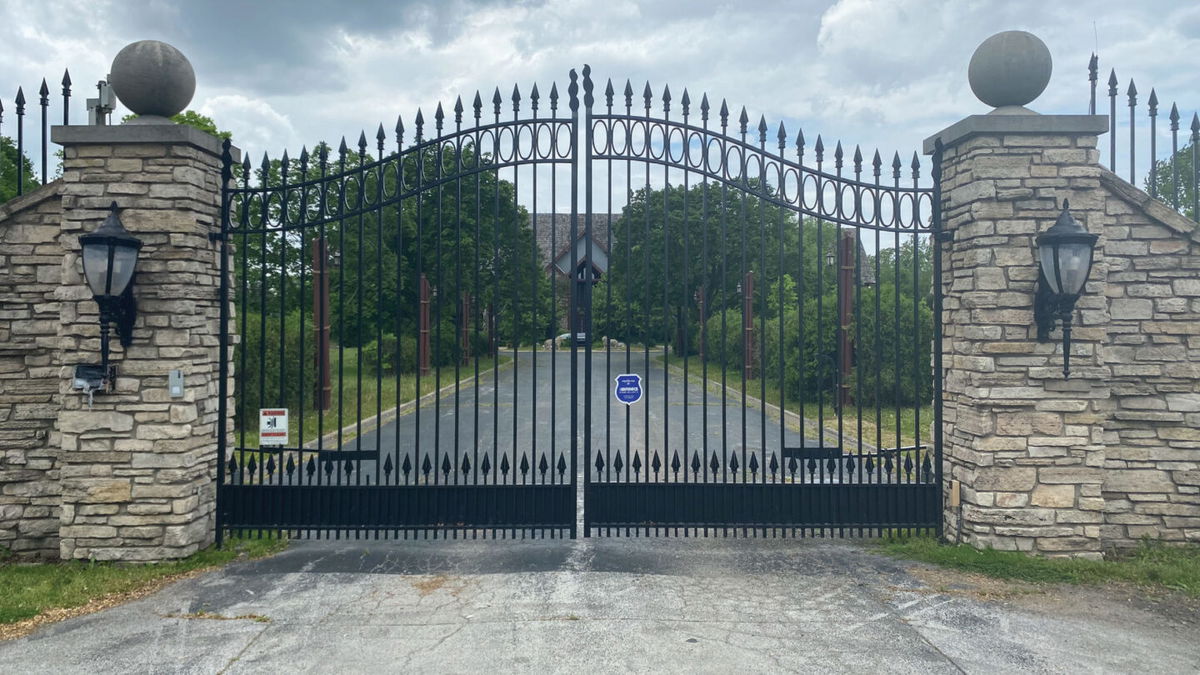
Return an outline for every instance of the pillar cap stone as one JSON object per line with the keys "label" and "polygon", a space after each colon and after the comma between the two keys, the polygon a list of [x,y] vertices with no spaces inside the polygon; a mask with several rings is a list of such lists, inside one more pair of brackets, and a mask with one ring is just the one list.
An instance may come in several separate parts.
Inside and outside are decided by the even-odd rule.
{"label": "pillar cap stone", "polygon": [[949,147],[975,136],[1036,135],[1086,136],[1103,134],[1108,131],[1108,115],[1026,115],[986,114],[969,116],[924,140],[923,147],[924,154],[933,154],[936,142],[940,139],[944,147]]}
{"label": "pillar cap stone", "polygon": [[[76,145],[161,144],[166,145],[176,144],[189,145],[209,154],[221,157],[223,150],[223,139],[188,125],[181,124],[147,125],[86,126],[82,125],[56,126],[51,127],[51,141],[63,146]],[[235,146],[231,146],[231,155],[235,163],[241,160],[241,151]]]}

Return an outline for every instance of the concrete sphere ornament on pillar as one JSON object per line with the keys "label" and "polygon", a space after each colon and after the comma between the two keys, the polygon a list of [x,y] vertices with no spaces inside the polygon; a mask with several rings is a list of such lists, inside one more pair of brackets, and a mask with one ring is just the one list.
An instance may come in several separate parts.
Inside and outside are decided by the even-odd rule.
{"label": "concrete sphere ornament on pillar", "polygon": [[191,101],[195,91],[195,74],[190,62],[178,49],[166,43],[154,40],[144,40],[127,45],[114,58],[109,75],[110,83],[117,97],[130,111],[139,116],[130,122],[136,124],[170,124],[169,118],[183,111]]}
{"label": "concrete sphere ornament on pillar", "polygon": [[991,36],[982,42],[973,54],[968,67],[968,78],[972,90],[981,101],[996,108],[998,113],[1032,113],[1025,106],[1033,101],[1045,90],[1052,74],[1052,59],[1049,50],[1043,41],[1033,34],[1023,31],[1004,31]]}

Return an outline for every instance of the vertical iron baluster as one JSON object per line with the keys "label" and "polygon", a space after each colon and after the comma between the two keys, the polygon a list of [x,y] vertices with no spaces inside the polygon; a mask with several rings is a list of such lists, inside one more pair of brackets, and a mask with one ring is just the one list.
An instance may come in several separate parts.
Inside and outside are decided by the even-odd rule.
{"label": "vertical iron baluster", "polygon": [[1130,170],[1130,175],[1129,182],[1135,185],[1136,131],[1136,122],[1135,118],[1137,98],[1137,90],[1134,82],[1131,78],[1127,91],[1129,111],[1129,120],[1130,128],[1129,132],[1130,144],[1129,154]]}
{"label": "vertical iron baluster", "polygon": [[[943,144],[940,138],[935,141],[931,172],[933,183],[932,211],[930,225],[933,250],[933,378],[933,406],[934,425],[933,434],[935,483],[939,486],[939,490],[944,490],[942,453],[943,435],[943,356],[942,323],[943,293],[941,260],[942,250],[942,218],[941,189]],[[944,519],[937,517],[936,535],[939,539],[943,537]]]}
{"label": "vertical iron baluster", "polygon": [[[591,338],[593,317],[592,304],[594,265],[593,236],[593,188],[591,176],[593,130],[592,126],[593,84],[590,76],[591,70],[587,63],[582,68],[583,82],[584,126],[583,159],[585,206],[585,245],[586,271],[584,293],[584,314],[586,342],[585,347],[584,382],[584,434],[585,456],[590,460],[593,451],[592,440],[593,373],[592,368],[593,351]],[[590,466],[585,466],[585,498],[591,488]],[[585,536],[589,536],[591,529],[591,515],[585,510],[584,516]]]}
{"label": "vertical iron baluster", "polygon": [[[383,461],[382,438],[383,426],[382,397],[383,367],[385,358],[383,334],[384,306],[383,252],[384,244],[383,234],[385,215],[385,209],[383,204],[384,190],[384,149],[386,135],[380,122],[376,135],[377,145],[377,155],[374,159],[376,182],[376,243],[375,280],[377,288],[376,297],[376,396],[375,451],[375,485],[382,486],[381,473]],[[398,368],[400,363],[396,362],[393,367]],[[380,530],[375,529],[376,539]],[[395,336],[398,345],[399,334]],[[399,412],[398,408],[396,412],[398,420]]]}
{"label": "vertical iron baluster", "polygon": [[[222,144],[221,167],[221,198],[220,233],[217,253],[219,257],[218,305],[218,408],[217,431],[217,494],[221,495],[224,491],[228,444],[228,423],[229,363],[231,355],[229,349],[229,285],[228,234],[231,228],[230,217],[230,207],[235,185],[231,185],[233,178],[233,164],[231,140],[225,139]],[[215,514],[215,542],[218,549],[223,546],[225,525],[223,508],[217,508]],[[65,81],[65,86],[69,86],[69,76]]]}
{"label": "vertical iron baluster", "polygon": [[[558,301],[557,290],[558,285],[554,265],[555,261],[551,259],[550,279],[551,301],[550,315],[551,333],[550,376],[550,453],[552,470],[551,483],[555,484],[554,471],[557,471],[558,462],[557,439],[557,349],[558,345],[557,334],[558,325],[557,314]],[[558,221],[557,204],[557,182],[558,166],[552,166],[550,177],[550,214],[550,249],[552,258],[558,255],[557,240]],[[551,118],[557,119],[557,108],[558,94],[556,84],[552,84],[550,95]],[[561,473],[557,479],[558,484],[562,482]]]}
{"label": "vertical iron baluster", "polygon": [[1200,162],[1198,162],[1198,154],[1200,142],[1200,116],[1194,113],[1191,125],[1191,156],[1193,173],[1191,185],[1192,199],[1192,211],[1189,217],[1193,220],[1200,218]]}
{"label": "vertical iron baluster", "polygon": [[1172,107],[1169,116],[1171,136],[1172,137],[1171,172],[1172,182],[1171,205],[1178,210],[1180,201],[1179,190],[1178,144],[1178,135],[1180,115],[1176,104],[1172,102]]}
{"label": "vertical iron baluster", "polygon": [[[671,191],[670,176],[670,161],[663,161],[663,168],[663,215],[662,222],[663,244],[663,317],[664,327],[663,384],[663,442],[661,450],[664,461],[669,461],[670,445],[671,441],[669,418],[669,363],[670,349],[674,336],[670,327],[672,314],[669,301],[670,269],[669,255],[670,243],[670,195]],[[664,86],[663,103],[663,121],[660,125],[663,131],[663,156],[666,160],[670,155],[669,132],[670,93],[668,87]],[[663,475],[664,481],[669,481],[669,472],[664,470]]]}
{"label": "vertical iron baluster", "polygon": [[17,126],[16,187],[16,193],[18,197],[24,194],[24,165],[25,163],[23,125],[25,112],[25,98],[22,90],[19,86],[15,101],[16,106]]}
{"label": "vertical iron baluster", "polygon": [[1155,89],[1152,88],[1148,101],[1150,125],[1150,155],[1148,187],[1151,196],[1157,198],[1158,168],[1156,158],[1157,131],[1156,130],[1158,101]]}
{"label": "vertical iron baluster", "polygon": [[[474,123],[473,132],[473,171],[475,179],[474,248],[472,321],[474,328],[474,340],[473,417],[471,486],[478,486],[479,460],[478,456],[480,432],[480,355],[477,346],[480,341],[481,332],[480,307],[480,269],[482,265],[480,242],[481,234],[482,204],[482,178],[479,169],[482,164],[481,133],[480,133],[482,102],[480,94],[476,91],[472,106]],[[472,532],[472,539],[478,538],[478,528]],[[492,368],[499,368],[494,358]]]}
{"label": "vertical iron baluster", "polygon": [[61,82],[62,87],[63,107],[63,126],[69,125],[70,100],[71,94],[71,80],[68,69],[65,69],[63,78]]}
{"label": "vertical iron baluster", "polygon": [[[270,166],[268,157],[265,152],[260,170],[261,211],[258,225],[261,236],[261,247],[258,255],[259,289],[258,307],[259,315],[259,386],[258,399],[262,407],[267,403],[266,392],[267,309],[266,304],[268,233],[270,222],[269,210],[270,194],[269,180]],[[255,480],[262,486],[264,471],[263,448],[260,441]],[[261,491],[259,491],[260,497],[258,507],[262,506]]]}
{"label": "vertical iron baluster", "polygon": [[[632,338],[635,334],[633,326],[633,294],[630,288],[632,284],[625,284],[625,295],[626,315],[625,324],[627,337],[626,346],[625,373],[632,373]],[[630,461],[625,462],[623,480],[627,483],[635,483],[638,477],[633,474],[631,457],[633,450],[631,441],[632,419],[631,406],[626,406],[625,415],[625,459]],[[631,83],[628,79],[624,88],[625,110],[624,131],[628,150],[632,141],[633,127],[629,120],[632,110],[632,88]],[[633,269],[632,252],[633,224],[622,218],[625,244],[625,269],[631,277]],[[631,217],[634,197],[632,186],[632,153],[626,152],[626,191],[628,212]],[[624,535],[630,536],[631,531],[627,524]],[[623,469],[617,468],[619,479]]]}
{"label": "vertical iron baluster", "polygon": [[[913,292],[912,296],[913,308],[913,361],[912,365],[913,393],[912,401],[914,421],[913,453],[904,461],[907,483],[912,484],[915,476],[920,483],[920,448],[921,444],[920,409],[922,398],[920,352],[921,324],[919,320],[919,308],[920,302],[919,279],[921,259],[920,236],[919,231],[921,222],[920,201],[917,197],[919,188],[919,175],[914,168],[912,183],[914,196],[913,205],[913,229],[912,233],[913,253]],[[906,513],[913,513],[914,491],[906,490]],[[914,467],[913,471],[907,470],[910,465]]]}
{"label": "vertical iron baluster", "polygon": [[[749,119],[744,106],[739,114],[739,138],[742,150],[739,154],[738,180],[739,192],[739,238],[741,250],[740,273],[739,277],[742,281],[742,328],[741,335],[742,355],[741,378],[741,451],[740,482],[745,483],[748,464],[748,430],[747,419],[749,371],[752,367],[751,358],[747,358],[752,347],[752,336],[747,334],[751,332],[752,322],[753,295],[748,275],[751,271],[748,266],[747,249],[747,200],[750,192],[746,146]],[[743,536],[748,536],[748,529],[743,525],[742,532]]]}
{"label": "vertical iron baluster", "polygon": [[[428,359],[428,344],[421,333],[429,328],[423,324],[423,310],[420,306],[423,302],[425,294],[424,253],[427,244],[424,233],[425,171],[425,156],[427,151],[423,143],[424,119],[422,110],[418,108],[415,118],[414,141],[410,149],[414,161],[416,214],[416,236],[414,244],[416,252],[416,263],[414,271],[414,289],[418,299],[417,340],[414,399],[414,440],[412,454],[413,482],[422,485],[422,474],[428,484],[428,475],[422,469],[429,460],[421,445],[421,405],[423,394],[422,388],[424,364]],[[422,529],[421,534],[428,539],[428,529]],[[417,536],[418,532],[414,530],[413,537]]]}
{"label": "vertical iron baluster", "polygon": [[[242,245],[236,249],[241,258],[242,270],[240,277],[242,281],[241,291],[238,299],[241,304],[241,335],[248,335],[248,309],[250,305],[248,292],[249,284],[249,234],[251,229],[250,216],[250,193],[249,182],[252,171],[248,152],[244,152],[242,167],[242,211],[240,219],[240,228],[242,235]],[[238,411],[240,435],[237,451],[242,469],[238,475],[238,482],[245,484],[245,460],[246,435],[249,424],[245,402],[246,396],[238,397]],[[247,373],[247,355],[250,345],[246,344],[240,351],[240,363],[236,372]]]}
{"label": "vertical iron baluster", "polygon": [[[578,75],[572,68],[569,72],[570,83],[568,87],[569,105],[571,112],[571,139],[572,159],[571,182],[571,234],[569,243],[572,253],[571,279],[572,285],[572,301],[568,321],[571,349],[571,443],[571,494],[578,494],[578,411],[578,355],[577,342],[574,336],[575,306],[577,299],[574,289],[574,274],[578,263],[576,241],[579,210],[578,200],[580,164],[578,154],[579,133],[580,120],[579,116]],[[585,456],[584,461],[585,480],[584,485],[586,490],[587,480],[590,476],[590,456]],[[571,538],[575,539],[578,534],[577,517],[571,523]],[[585,537],[589,534],[585,520]]]}
{"label": "vertical iron baluster", "polygon": [[[613,323],[612,314],[612,276],[613,266],[611,262],[609,268],[610,273],[606,283],[605,314],[606,336],[605,349],[606,353],[605,384],[614,381],[611,369],[612,363],[611,335]],[[607,201],[607,248],[611,261],[613,258],[613,221],[612,217],[613,205],[613,161],[610,157],[607,161],[606,197]],[[614,132],[614,124],[611,118],[614,92],[612,81],[608,78],[605,90],[605,145],[608,154],[613,152]],[[612,397],[605,396],[606,404],[605,431],[605,456],[607,460],[605,470],[604,483],[612,483],[612,473],[611,408]],[[605,535],[611,535],[611,528],[605,528]]]}
{"label": "vertical iron baluster", "polygon": [[[817,332],[816,360],[817,377],[818,448],[825,448],[824,404],[825,380],[824,372],[827,368],[827,356],[824,338],[824,264],[825,248],[823,240],[824,220],[818,216],[816,232],[816,249],[814,253],[817,271],[817,314],[816,318]],[[819,134],[814,149],[816,156],[816,170],[817,212],[823,215],[827,212],[824,201],[823,176],[822,170],[824,146],[822,138]],[[819,484],[824,485],[825,481],[824,470],[825,461],[821,459],[816,462],[818,470]],[[809,478],[813,480],[813,472],[809,468]],[[820,527],[820,534],[824,537],[824,527]],[[812,459],[808,461],[811,468]]]}
{"label": "vertical iron baluster", "polygon": [[[325,289],[328,287],[329,261],[327,231],[326,227],[328,220],[328,145],[323,142],[318,145],[319,174],[318,189],[318,211],[316,215],[319,223],[320,261],[321,275],[317,316],[315,320],[317,324],[317,390],[314,395],[320,400],[317,416],[317,459],[321,458],[324,451],[324,424],[329,405],[325,397],[325,375],[328,371],[329,350],[325,336],[329,320]],[[322,484],[322,472],[319,467],[315,473],[318,485]]]}
{"label": "vertical iron baluster", "polygon": [[[338,451],[343,451],[344,403],[345,380],[344,376],[345,356],[344,352],[345,338],[345,222],[346,200],[346,164],[348,147],[343,136],[340,143],[337,175],[338,185],[338,244],[337,251],[338,259],[341,263],[338,267],[338,390],[336,446]],[[334,469],[337,485],[341,486],[344,480],[348,483],[349,475],[343,477],[342,464],[338,462]],[[338,511],[337,518],[340,523],[341,507],[341,500],[337,500]],[[335,531],[335,538],[340,539],[341,529]]]}
{"label": "vertical iron baluster", "polygon": [[[718,304],[721,308],[721,445],[722,457],[720,463],[722,485],[729,483],[728,392],[728,379],[727,328],[728,305],[727,295],[729,283],[728,274],[728,180],[721,180],[720,213],[721,241],[721,282],[719,287],[721,298]],[[721,130],[719,136],[718,149],[721,153],[720,167],[725,178],[729,178],[727,151],[728,108],[726,101],[722,100],[719,114]],[[727,528],[722,526],[722,536],[726,536],[728,532]],[[715,479],[716,467],[712,467]]]}
{"label": "vertical iron baluster", "polygon": [[[454,146],[455,150],[455,246],[454,250],[455,264],[455,275],[453,299],[456,303],[455,318],[455,343],[459,345],[455,352],[462,351],[461,339],[465,320],[465,300],[462,288],[462,191],[461,184],[462,170],[462,113],[464,109],[459,96],[454,106],[455,126]],[[454,368],[455,379],[454,390],[454,424],[453,439],[454,445],[453,484],[458,486],[461,463],[460,450],[460,396],[461,366],[464,354],[454,353]],[[457,530],[452,535],[457,539]]]}
{"label": "vertical iron baluster", "polygon": [[[499,270],[500,190],[500,171],[498,166],[492,171],[493,189],[492,228],[493,246],[491,270],[492,280],[491,309],[489,313],[490,331],[491,336],[490,347],[495,362],[499,362],[499,323],[496,316],[499,309]],[[507,484],[508,476],[507,472],[501,472],[502,458],[499,448],[499,407],[498,403],[499,383],[499,369],[493,369],[492,459],[491,465],[494,472],[494,485]],[[499,130],[501,107],[503,100],[497,87],[492,98],[493,108],[493,125],[496,130],[493,136],[494,141],[493,162],[498,165],[500,154],[500,137]],[[493,537],[497,534],[504,535],[504,530],[493,530]]]}
{"label": "vertical iron baluster", "polygon": [[39,91],[39,103],[41,110],[41,182],[44,186],[47,181],[47,175],[48,127],[48,119],[49,89],[46,81],[43,77]]}
{"label": "vertical iron baluster", "polygon": [[[805,356],[806,352],[804,311],[806,287],[806,279],[804,233],[807,224],[803,212],[797,218],[797,291],[798,379],[802,385],[799,393],[798,410],[800,421],[800,457],[796,460],[799,464],[800,484],[805,483],[805,460],[803,448],[807,445],[807,436],[806,399],[809,394],[803,386],[805,379]],[[804,163],[805,140],[803,130],[799,128],[796,141],[797,173],[797,199],[800,204],[804,205],[804,175],[806,170]],[[813,196],[819,196],[819,183],[817,183],[818,194]],[[791,477],[795,482],[795,474]]]}
{"label": "vertical iron baluster", "polygon": [[300,200],[298,214],[299,248],[297,254],[297,265],[299,272],[298,304],[299,310],[299,352],[297,356],[299,381],[298,403],[299,417],[297,440],[297,459],[299,463],[298,477],[289,476],[293,485],[304,484],[303,458],[305,421],[306,417],[305,398],[306,381],[305,376],[305,368],[307,359],[306,344],[306,328],[304,304],[307,264],[305,258],[307,248],[308,192],[309,188],[308,175],[308,167],[309,157],[306,146],[302,146],[299,161]]}
{"label": "vertical iron baluster", "polygon": [[[434,379],[434,396],[433,484],[440,485],[447,478],[442,471],[441,439],[442,331],[443,306],[447,295],[453,297],[453,293],[447,293],[443,283],[443,248],[444,230],[443,215],[444,189],[443,180],[444,176],[443,135],[444,112],[440,101],[434,113],[435,136],[430,147],[434,152],[436,189],[435,218],[435,254],[434,319],[434,341],[432,366]],[[433,533],[436,540],[440,533],[435,529]]]}
{"label": "vertical iron baluster", "polygon": [[[286,336],[286,299],[287,275],[286,271],[288,242],[288,207],[289,197],[287,171],[290,159],[285,149],[280,159],[280,178],[279,189],[280,199],[278,231],[279,245],[279,390],[279,407],[286,407],[288,403],[286,396]],[[279,467],[280,485],[283,481],[283,453],[281,448]]]}
{"label": "vertical iron baluster", "polygon": [[[537,395],[538,381],[537,373],[538,351],[538,321],[537,317],[538,299],[538,279],[536,275],[531,275],[530,282],[531,326],[530,335],[532,339],[530,360],[531,364],[531,384],[532,390],[530,399],[531,417],[530,438],[531,458],[536,468],[538,464],[537,439],[537,404],[539,400]],[[534,163],[531,169],[532,212],[530,216],[532,239],[530,252],[532,269],[536,269],[539,261],[537,230],[538,164]],[[531,157],[538,160],[538,107],[540,95],[536,83],[532,87],[530,95],[531,118],[533,122],[532,145],[530,152]],[[535,471],[533,483],[537,483],[537,475]],[[546,533],[544,529],[541,536],[545,539]],[[542,474],[542,481],[545,481],[545,474]]]}
{"label": "vertical iron baluster", "polygon": [[1110,162],[1109,166],[1110,170],[1115,170],[1116,166],[1116,131],[1117,127],[1116,116],[1116,99],[1118,92],[1118,81],[1114,69],[1110,73],[1110,77],[1108,81],[1110,104],[1110,117],[1109,121],[1110,125],[1109,133],[1110,137]]}
{"label": "vertical iron baluster", "polygon": [[[786,445],[786,393],[787,389],[784,347],[785,339],[785,272],[786,228],[789,210],[779,205],[777,209],[779,214],[777,239],[778,253],[777,273],[778,279],[778,308],[777,312],[779,353],[778,358],[779,414],[780,418],[778,452],[779,459],[786,462],[783,451]],[[778,152],[776,157],[778,170],[777,179],[777,191],[781,203],[787,203],[786,186],[786,169],[785,160],[787,132],[781,119],[777,132]],[[778,475],[772,474],[772,483],[782,483],[786,467],[780,463]],[[780,514],[786,507],[787,502],[783,492],[777,492],[780,500],[776,505]],[[786,538],[787,530],[781,527],[780,531]],[[781,517],[780,526],[786,525],[786,521]],[[799,190],[800,181],[796,181]]]}
{"label": "vertical iron baluster", "polygon": [[[394,155],[396,166],[396,239],[395,243],[396,267],[395,292],[396,306],[393,310],[395,321],[394,328],[396,339],[395,366],[396,404],[397,412],[393,454],[394,474],[391,485],[399,487],[403,461],[401,457],[401,438],[399,420],[401,403],[403,394],[402,379],[403,364],[402,339],[403,275],[403,211],[405,190],[403,140],[404,125],[399,115],[395,128],[396,149]],[[414,391],[414,401],[419,398],[419,391]],[[414,364],[419,364],[419,359],[414,357]],[[405,483],[408,483],[408,475],[405,471]],[[404,529],[404,538],[409,533]]]}
{"label": "vertical iron baluster", "polygon": [[[651,235],[650,212],[651,184],[649,165],[645,169],[645,180],[643,206],[644,213],[643,252],[643,278],[646,282],[643,286],[641,297],[643,346],[644,350],[644,370],[647,381],[647,389],[649,389],[649,378],[651,373],[650,360],[650,342],[653,336],[649,313],[651,301],[649,254]],[[650,401],[647,390],[644,420],[644,435],[642,452],[646,458],[644,480],[647,484],[650,480]],[[651,150],[651,134],[648,120],[643,126],[645,136],[643,152],[648,160]],[[649,120],[651,93],[648,81],[643,94],[645,105],[645,118]],[[641,503],[645,506],[648,492],[643,491]],[[648,528],[639,534],[648,534]]]}
{"label": "vertical iron baluster", "polygon": [[[685,87],[681,99],[682,126],[685,131],[682,138],[681,155],[683,162],[683,198],[681,219],[683,234],[681,301],[677,316],[680,316],[680,327],[682,334],[683,374],[683,473],[684,483],[688,482],[687,464],[691,453],[690,435],[689,394],[690,383],[689,374],[689,364],[691,359],[690,338],[690,316],[689,293],[691,285],[691,269],[692,263],[690,241],[691,227],[689,221],[691,214],[689,207],[690,177],[691,160],[689,135],[686,131],[689,121],[690,95]],[[684,536],[689,537],[689,528],[684,528]]]}
{"label": "vertical iron baluster", "polygon": [[[762,279],[763,289],[769,288],[766,270],[765,244],[766,238],[766,214],[768,202],[766,167],[766,144],[768,128],[764,116],[760,116],[758,128],[759,133],[758,166],[759,194],[756,199],[759,215],[759,251],[758,272]],[[758,337],[758,367],[757,372],[760,384],[759,392],[760,408],[759,450],[757,454],[760,458],[761,482],[765,484],[767,476],[766,435],[766,402],[766,384],[767,374],[765,366],[766,345],[765,340],[765,327],[767,304],[764,291],[762,301],[758,303],[759,326]],[[763,522],[762,536],[766,538],[767,530]]]}
{"label": "vertical iron baluster", "polygon": [[[701,418],[703,459],[699,462],[703,471],[703,481],[706,485],[710,479],[709,471],[708,390],[708,364],[709,356],[707,340],[707,323],[708,291],[712,288],[709,249],[709,213],[708,209],[709,185],[708,149],[710,136],[708,131],[709,115],[709,105],[706,93],[702,95],[700,107],[703,132],[699,136],[701,140],[701,222],[702,242],[701,271],[703,275],[699,289],[700,301],[699,315],[700,319],[700,361],[703,380]],[[703,530],[703,536],[708,537],[708,527]],[[715,286],[720,287],[724,280],[720,279]]]}

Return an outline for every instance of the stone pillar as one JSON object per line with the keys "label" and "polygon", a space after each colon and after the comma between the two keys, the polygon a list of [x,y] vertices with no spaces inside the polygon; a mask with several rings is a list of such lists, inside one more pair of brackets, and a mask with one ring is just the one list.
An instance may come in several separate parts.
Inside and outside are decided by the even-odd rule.
{"label": "stone pillar", "polygon": [[1033,307],[1039,270],[1034,237],[1054,223],[1066,199],[1075,218],[1098,232],[1106,217],[1096,140],[1107,128],[1107,117],[1087,115],[1042,116],[1024,107],[1043,92],[1051,73],[1050,51],[1035,35],[1010,30],[988,38],[974,53],[967,73],[974,93],[995,111],[969,117],[926,140],[925,152],[940,155],[942,224],[948,239],[941,242],[942,252],[944,457],[946,536],[983,547],[1085,557],[1101,557],[1101,527],[1104,517],[1105,422],[1110,404],[1109,373],[1102,352],[1108,320],[1103,239],[1096,247],[1096,263],[1077,307],[1071,352],[1071,380],[1064,379],[1061,327],[1056,328],[1047,342],[1038,342]]}
{"label": "stone pillar", "polygon": [[[58,297],[62,305],[57,340],[62,357],[62,408],[57,418],[62,455],[61,558],[139,561],[172,559],[189,555],[213,542],[218,408],[219,244],[209,238],[220,229],[221,140],[191,127],[162,123],[103,127],[55,127],[51,137],[64,148],[60,243],[65,251]],[[113,338],[110,358],[118,370],[114,393],[96,395],[89,409],[87,397],[70,390],[75,363],[100,363],[98,310],[83,277],[78,236],[97,228],[114,200],[126,229],[144,241],[133,285],[138,311],[131,347],[125,349]],[[181,369],[185,384],[182,396],[174,399],[168,391],[168,372]]]}

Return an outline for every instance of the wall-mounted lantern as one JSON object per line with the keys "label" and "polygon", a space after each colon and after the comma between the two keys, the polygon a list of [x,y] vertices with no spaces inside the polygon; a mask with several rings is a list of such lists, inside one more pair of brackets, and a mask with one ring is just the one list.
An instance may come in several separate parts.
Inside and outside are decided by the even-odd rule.
{"label": "wall-mounted lantern", "polygon": [[109,366],[109,323],[115,324],[120,342],[125,348],[131,344],[133,326],[136,315],[136,303],[132,293],[132,284],[139,251],[143,243],[125,229],[119,217],[117,203],[112,202],[108,216],[97,230],[79,237],[82,250],[84,276],[99,307],[102,364],[99,373],[101,381],[95,383],[95,366],[82,370],[84,383],[80,383],[81,371],[77,367],[76,388],[91,390],[112,388],[112,373]]}
{"label": "wall-mounted lantern", "polygon": [[1069,366],[1072,316],[1075,305],[1084,287],[1092,266],[1094,247],[1099,235],[1090,233],[1069,214],[1069,202],[1064,199],[1061,213],[1053,226],[1037,236],[1036,241],[1040,271],[1034,307],[1038,341],[1047,342],[1057,320],[1062,322],[1064,353],[1063,379],[1069,378]]}

